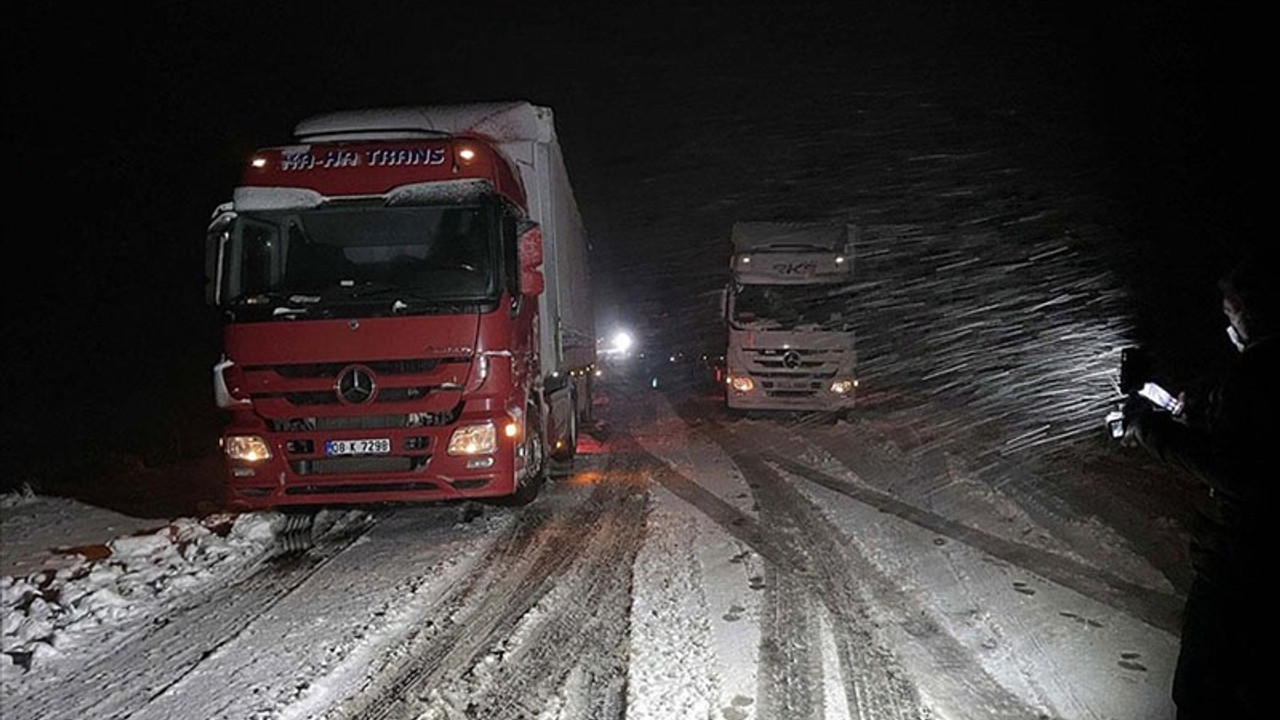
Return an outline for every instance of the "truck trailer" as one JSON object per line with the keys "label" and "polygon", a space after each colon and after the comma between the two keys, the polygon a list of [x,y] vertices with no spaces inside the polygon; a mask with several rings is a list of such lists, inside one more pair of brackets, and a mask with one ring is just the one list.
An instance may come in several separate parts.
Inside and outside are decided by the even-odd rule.
{"label": "truck trailer", "polygon": [[580,424],[589,420],[595,343],[585,235],[549,109],[522,102],[349,111],[308,118],[295,127],[293,144],[255,151],[229,201],[216,209],[207,236],[207,300],[223,313],[223,356],[213,370],[215,401],[230,414],[222,435],[227,503],[237,509],[481,498],[518,505],[536,498],[552,459],[572,460]]}
{"label": "truck trailer", "polygon": [[733,224],[730,278],[724,304],[727,331],[726,368],[726,404],[732,410],[770,410],[850,412],[854,406],[858,384],[851,304],[855,227],[845,224],[750,221]]}

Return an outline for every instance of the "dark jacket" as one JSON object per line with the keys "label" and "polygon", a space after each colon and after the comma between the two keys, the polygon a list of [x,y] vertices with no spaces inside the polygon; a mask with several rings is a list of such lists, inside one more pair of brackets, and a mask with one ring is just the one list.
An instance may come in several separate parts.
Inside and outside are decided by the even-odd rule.
{"label": "dark jacket", "polygon": [[1221,384],[1208,396],[1201,412],[1177,421],[1166,413],[1141,412],[1131,422],[1136,440],[1157,458],[1190,471],[1207,485],[1213,501],[1203,527],[1196,529],[1193,555],[1198,571],[1212,576],[1227,572],[1238,578],[1245,578],[1263,556],[1264,527],[1274,508],[1275,486],[1280,480],[1280,438],[1276,431],[1275,415],[1280,406],[1280,369],[1274,337],[1247,347]]}

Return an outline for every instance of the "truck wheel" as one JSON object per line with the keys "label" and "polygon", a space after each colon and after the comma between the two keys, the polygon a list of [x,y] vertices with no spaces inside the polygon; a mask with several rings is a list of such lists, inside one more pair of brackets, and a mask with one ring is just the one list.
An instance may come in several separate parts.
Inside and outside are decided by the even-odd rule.
{"label": "truck wheel", "polygon": [[578,440],[578,425],[577,398],[575,394],[571,396],[567,431],[563,439],[564,446],[552,452],[551,458],[560,462],[572,461],[576,454],[576,447]]}
{"label": "truck wheel", "polygon": [[582,386],[582,391],[576,399],[579,403],[585,398],[579,420],[589,426],[595,422],[593,398],[594,400],[594,383],[591,375],[587,375]]}
{"label": "truck wheel", "polygon": [[526,506],[536,499],[545,483],[547,474],[547,454],[545,448],[545,441],[541,428],[537,409],[531,407],[526,412],[526,417],[530,419],[526,426],[525,446],[528,471],[523,479],[519,482],[515,492],[510,495],[493,499],[493,504],[510,507]]}
{"label": "truck wheel", "polygon": [[545,473],[540,472],[538,475],[526,478],[513,494],[503,498],[499,498],[497,504],[509,507],[518,507],[528,505],[536,499],[545,483]]}

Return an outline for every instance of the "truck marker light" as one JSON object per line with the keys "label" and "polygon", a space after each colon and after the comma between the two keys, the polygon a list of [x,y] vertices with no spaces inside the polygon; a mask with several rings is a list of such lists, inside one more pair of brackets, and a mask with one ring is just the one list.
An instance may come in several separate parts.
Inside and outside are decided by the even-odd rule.
{"label": "truck marker light", "polygon": [[262,157],[255,157],[251,159],[250,165],[254,168],[262,168],[266,167],[267,163],[267,159]]}
{"label": "truck marker light", "polygon": [[834,260],[835,264],[840,265],[844,264],[845,260],[846,259],[842,256],[837,256]]}
{"label": "truck marker light", "polygon": [[477,153],[474,148],[464,146],[459,150],[458,155],[459,159],[464,165],[468,165],[475,161],[477,157]]}
{"label": "truck marker light", "polygon": [[449,456],[456,456],[490,454],[497,450],[497,430],[491,421],[480,425],[464,426],[454,431],[450,438],[446,451]]}
{"label": "truck marker light", "polygon": [[229,436],[223,439],[223,449],[229,459],[236,461],[253,464],[264,462],[272,458],[272,453],[266,441],[261,436]]}

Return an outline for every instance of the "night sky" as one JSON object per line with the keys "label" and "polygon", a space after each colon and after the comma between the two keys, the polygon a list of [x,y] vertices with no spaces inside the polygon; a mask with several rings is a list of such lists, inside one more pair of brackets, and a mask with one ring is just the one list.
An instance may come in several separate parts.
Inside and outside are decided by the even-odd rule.
{"label": "night sky", "polygon": [[[821,100],[825,85],[869,71],[915,75],[924,83],[941,70],[972,79],[973,103],[1006,92],[1090,142],[1115,164],[1104,185],[1124,230],[1152,265],[1134,279],[1153,325],[1210,285],[1222,265],[1257,241],[1263,153],[1261,54],[1269,49],[1265,23],[1240,11],[1144,0],[1137,3],[891,2],[819,4],[595,3],[590,10],[547,10],[534,3],[178,3],[102,4],[71,10],[66,4],[22,3],[10,9],[4,32],[10,208],[6,316],[4,485],[86,476],[114,451],[164,459],[201,451],[219,420],[211,405],[210,367],[217,357],[218,319],[203,303],[203,228],[213,208],[228,197],[246,157],[256,146],[285,142],[295,122],[314,113],[360,107],[521,99],[552,107],[587,226],[595,238],[593,274],[610,308],[631,297],[655,315],[682,287],[660,272],[634,273],[669,250],[630,221],[643,189],[627,170],[637,157],[680,149],[692,126],[755,107],[775,113]],[[726,211],[682,219],[710,243],[723,243],[733,218]],[[694,277],[721,272],[723,247],[698,254]],[[690,186],[690,194],[714,195],[717,188]],[[751,152],[752,138],[735,139],[740,152]]]}

